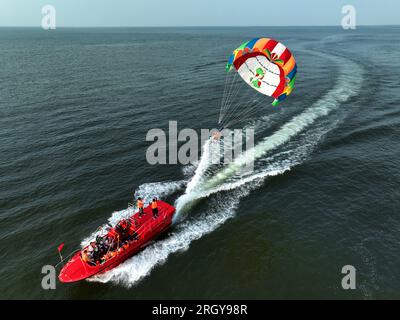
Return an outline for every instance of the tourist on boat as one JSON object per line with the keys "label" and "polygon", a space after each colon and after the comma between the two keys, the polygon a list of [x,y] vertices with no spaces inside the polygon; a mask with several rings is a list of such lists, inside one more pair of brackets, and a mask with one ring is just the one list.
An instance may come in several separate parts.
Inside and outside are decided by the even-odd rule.
{"label": "tourist on boat", "polygon": [[153,216],[155,218],[159,217],[158,216],[158,209],[157,198],[153,198],[151,205]]}
{"label": "tourist on boat", "polygon": [[119,232],[120,237],[120,241],[124,241],[128,236],[129,234],[129,228],[130,224],[126,219],[122,219],[117,225],[116,227],[118,234]]}
{"label": "tourist on boat", "polygon": [[[83,261],[93,266],[97,265],[96,264],[93,258],[93,254],[94,250],[93,247],[91,252],[90,253],[89,249],[86,249],[82,252],[81,257]],[[91,248],[90,244],[88,248]]]}
{"label": "tourist on boat", "polygon": [[88,251],[89,255],[91,255],[92,257],[95,247],[96,247],[96,243],[95,242],[91,242],[88,247]]}
{"label": "tourist on boat", "polygon": [[137,205],[139,212],[139,217],[142,217],[144,214],[144,210],[143,212],[144,206],[144,202],[141,197],[138,197],[137,204]]}
{"label": "tourist on boat", "polygon": [[83,261],[87,263],[91,260],[90,259],[88,255],[88,251],[86,248],[84,251],[83,249],[81,256]]}

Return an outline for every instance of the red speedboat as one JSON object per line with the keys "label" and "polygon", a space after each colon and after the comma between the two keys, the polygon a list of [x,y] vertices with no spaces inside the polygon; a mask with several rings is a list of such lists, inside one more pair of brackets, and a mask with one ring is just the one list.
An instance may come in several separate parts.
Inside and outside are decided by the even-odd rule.
{"label": "red speedboat", "polygon": [[158,200],[158,217],[154,219],[151,206],[144,208],[144,215],[140,218],[138,212],[133,215],[128,219],[124,219],[119,222],[116,227],[109,229],[107,234],[97,237],[94,246],[101,248],[95,257],[88,258],[89,245],[77,252],[61,270],[59,276],[60,282],[73,282],[85,279],[97,274],[102,273],[113,268],[135,254],[152,240],[164,231],[171,226],[175,208],[167,203],[162,201]]}

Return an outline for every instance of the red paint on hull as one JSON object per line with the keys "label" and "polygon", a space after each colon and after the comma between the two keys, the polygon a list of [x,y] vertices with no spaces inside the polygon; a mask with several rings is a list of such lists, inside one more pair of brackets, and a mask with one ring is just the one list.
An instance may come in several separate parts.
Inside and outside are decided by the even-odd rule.
{"label": "red paint on hull", "polygon": [[127,248],[102,264],[92,266],[84,262],[81,258],[81,251],[77,252],[60,271],[59,278],[60,281],[65,283],[83,280],[97,274],[102,273],[115,267],[127,259],[131,257],[156,237],[171,226],[173,216],[176,208],[162,201],[158,200],[158,207],[159,213],[158,217],[154,219],[150,206],[144,208],[144,216],[140,218],[138,212],[129,218],[131,223],[135,223],[136,219],[136,231],[139,235],[139,239],[131,242]]}

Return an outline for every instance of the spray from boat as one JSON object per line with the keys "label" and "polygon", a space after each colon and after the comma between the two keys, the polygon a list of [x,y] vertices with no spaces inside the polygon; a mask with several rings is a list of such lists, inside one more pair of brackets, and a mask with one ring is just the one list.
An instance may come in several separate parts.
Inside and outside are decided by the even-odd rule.
{"label": "spray from boat", "polygon": [[[184,167],[185,175],[192,175],[191,179],[175,182],[170,182],[146,184],[139,187],[136,193],[149,198],[156,194],[160,197],[184,190],[184,192],[175,202],[178,223],[166,238],[152,244],[134,257],[126,261],[109,272],[92,277],[88,281],[111,282],[129,287],[134,285],[153,270],[157,266],[164,263],[171,254],[182,251],[187,250],[192,242],[212,232],[229,219],[234,217],[241,199],[249,195],[251,191],[263,185],[266,178],[282,174],[305,161],[315,149],[326,134],[338,125],[341,119],[326,117],[361,90],[363,69],[357,63],[334,56],[326,55],[326,58],[341,67],[335,86],[317,101],[282,126],[275,132],[258,143],[251,152],[251,157],[245,153],[230,164],[216,172],[210,171],[212,154],[210,152],[210,141],[206,142],[203,148],[203,155],[196,167],[190,166]],[[208,209],[193,219],[179,219],[188,213],[195,202],[203,198],[207,198],[209,203]],[[237,174],[242,166],[254,158],[260,162],[260,167],[250,174],[243,176]],[[109,221],[113,222],[118,221],[120,217],[129,214],[128,209],[113,213]],[[269,118],[258,120],[257,127],[269,124]],[[284,149],[277,152],[278,147]]]}

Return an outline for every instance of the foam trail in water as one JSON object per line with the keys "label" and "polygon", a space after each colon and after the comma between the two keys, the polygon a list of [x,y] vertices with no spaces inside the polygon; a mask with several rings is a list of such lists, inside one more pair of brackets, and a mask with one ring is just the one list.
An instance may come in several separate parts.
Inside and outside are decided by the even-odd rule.
{"label": "foam trail in water", "polygon": [[204,176],[205,172],[212,162],[214,150],[212,141],[213,140],[210,139],[206,140],[203,146],[203,150],[201,158],[199,162],[195,171],[194,175],[187,185],[186,190],[186,192],[191,192],[204,178]]}
{"label": "foam trail in water", "polygon": [[201,167],[197,168],[195,177],[188,185],[185,194],[177,200],[176,205],[178,214],[174,219],[180,219],[179,215],[188,210],[195,199],[201,197],[201,194],[222,184],[228,179],[238,173],[244,167],[250,163],[262,157],[270,151],[288,142],[292,138],[314,123],[317,119],[327,115],[357,93],[361,87],[363,71],[360,66],[353,62],[339,57],[322,55],[326,58],[342,66],[340,70],[341,72],[336,83],[335,87],[302,113],[296,116],[270,136],[265,138],[253,148],[245,152],[222,170],[208,179],[204,179],[203,173],[206,172],[211,163],[209,153],[207,149],[211,146],[209,140],[203,151],[203,158],[200,163]]}
{"label": "foam trail in water", "polygon": [[[258,188],[263,182],[266,177],[276,176],[290,170],[294,166],[300,163],[311,153],[318,143],[318,141],[324,134],[335,126],[336,122],[331,125],[318,128],[306,136],[295,148],[282,152],[267,159],[270,163],[267,167],[247,177],[241,178],[236,181],[230,182],[226,182],[219,186],[204,192],[195,193],[191,193],[192,198],[185,201],[191,201],[203,197],[208,197],[213,194],[217,196],[215,199],[211,199],[211,210],[206,212],[199,218],[184,222],[176,226],[174,232],[170,233],[166,239],[154,243],[140,253],[114,269],[104,274],[92,278],[91,281],[107,282],[111,281],[125,286],[130,287],[149,274],[153,268],[165,262],[170,254],[180,251],[187,250],[191,242],[196,240],[216,229],[227,220],[235,216],[235,209],[238,205],[241,199],[249,194],[251,190]],[[281,161],[275,160],[280,156],[287,156]],[[218,198],[222,192],[226,192],[222,196]],[[227,195],[226,191],[233,191]]]}
{"label": "foam trail in water", "polygon": [[256,180],[265,179],[265,178],[280,175],[291,170],[291,168],[303,162],[315,148],[323,135],[329,131],[337,125],[338,121],[336,120],[328,124],[326,124],[322,127],[318,127],[313,130],[309,130],[303,139],[301,139],[294,144],[294,146],[290,146],[289,150],[282,151],[267,158],[263,159],[267,165],[247,175],[241,175],[232,181],[227,181],[215,187],[204,190],[198,190],[195,192],[187,193],[178,198],[175,207],[180,208],[185,204],[193,202],[198,199],[206,197],[219,192],[233,190],[239,188]]}
{"label": "foam trail in water", "polygon": [[258,184],[254,184],[252,187],[242,188],[229,195],[225,195],[223,199],[214,199],[211,206],[213,209],[205,213],[196,219],[186,221],[178,225],[165,239],[157,241],[150,245],[144,250],[115,268],[103,274],[92,277],[88,281],[111,282],[130,287],[150,273],[152,269],[166,261],[169,255],[176,252],[188,250],[190,243],[213,231],[230,218],[234,216],[235,208],[239,205],[240,199],[248,194],[252,188],[256,188]]}
{"label": "foam trail in water", "polygon": [[[328,126],[307,131],[306,141],[298,141],[298,146],[263,159],[270,164],[264,168],[247,176],[241,177],[235,181],[230,181],[249,160],[248,155],[244,154],[213,177],[207,180],[205,174],[211,164],[209,151],[206,143],[202,158],[197,167],[193,179],[187,186],[186,193],[177,200],[176,205],[178,210],[186,206],[200,197],[208,197],[213,194],[214,196],[209,199],[213,208],[199,217],[182,222],[164,239],[154,243],[141,252],[114,269],[104,274],[96,276],[89,280],[94,281],[106,282],[110,281],[130,287],[149,274],[154,267],[165,262],[169,255],[175,252],[187,249],[191,242],[214,230],[228,219],[234,216],[236,208],[243,197],[263,183],[265,177],[281,174],[301,162],[314,149],[322,135],[329,131],[333,126]],[[299,135],[317,119],[328,114],[353,95],[357,93],[361,85],[362,70],[354,63],[347,61],[346,65],[338,79],[337,85],[323,97],[302,113],[283,126],[276,132],[255,146],[253,151],[256,159],[261,157],[278,146],[283,145],[290,145],[290,138]],[[343,66],[343,60],[333,57],[332,59]]]}
{"label": "foam trail in water", "polygon": [[[334,88],[305,111],[299,115],[295,116],[292,120],[285,124],[280,129],[270,136],[263,139],[263,141],[250,150],[248,150],[238,157],[229,165],[223,170],[207,181],[203,185],[199,185],[198,188],[206,190],[222,183],[252,161],[264,156],[266,153],[287,142],[321,117],[328,115],[331,111],[339,107],[341,103],[346,101],[357,93],[361,87],[362,79],[362,69],[355,63],[348,61],[342,71]],[[339,63],[343,62],[341,59],[330,57]]]}

